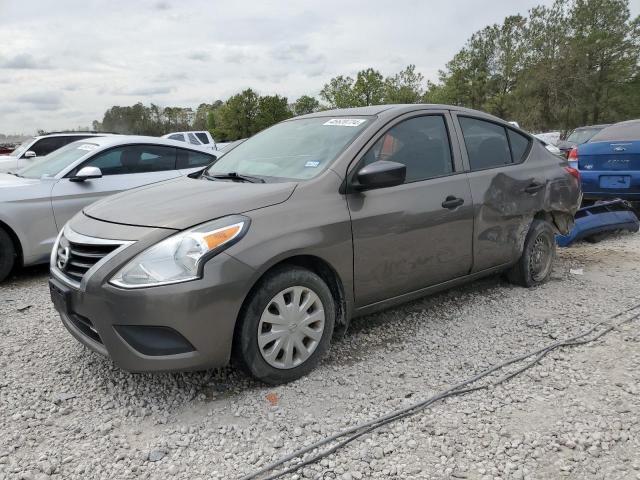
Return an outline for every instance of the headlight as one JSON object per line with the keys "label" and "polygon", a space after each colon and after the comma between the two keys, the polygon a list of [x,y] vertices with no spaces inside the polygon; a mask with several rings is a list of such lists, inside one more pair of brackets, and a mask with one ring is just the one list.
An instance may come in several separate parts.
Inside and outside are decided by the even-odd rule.
{"label": "headlight", "polygon": [[185,282],[199,278],[201,274],[201,268],[205,261],[227,248],[244,236],[249,226],[250,221],[247,217],[236,215],[216,220],[177,234],[164,240],[141,253],[128,263],[110,280],[111,284],[124,288],[139,288]]}

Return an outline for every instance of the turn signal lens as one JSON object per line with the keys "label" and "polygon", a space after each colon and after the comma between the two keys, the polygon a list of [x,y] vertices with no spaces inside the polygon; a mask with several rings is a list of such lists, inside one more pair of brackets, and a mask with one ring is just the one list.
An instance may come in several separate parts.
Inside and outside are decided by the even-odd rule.
{"label": "turn signal lens", "polygon": [[203,237],[209,249],[212,250],[222,245],[232,239],[238,234],[239,234],[242,228],[242,224],[237,224],[208,234]]}

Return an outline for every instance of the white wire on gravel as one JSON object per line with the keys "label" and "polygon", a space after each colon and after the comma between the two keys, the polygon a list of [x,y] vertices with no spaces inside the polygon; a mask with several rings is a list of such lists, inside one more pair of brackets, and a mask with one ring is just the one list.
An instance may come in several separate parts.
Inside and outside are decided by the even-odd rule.
{"label": "white wire on gravel", "polygon": [[[299,449],[260,469],[253,473],[243,476],[238,480],[274,480],[318,461],[375,429],[392,422],[415,414],[436,402],[452,396],[460,395],[490,388],[510,380],[535,365],[550,352],[561,347],[583,345],[594,341],[622,325],[640,317],[640,304],[636,304],[610,317],[605,321],[598,322],[585,331],[572,337],[554,342],[544,347],[534,351],[513,357],[443,391],[429,398],[349,428],[320,440],[306,447]],[[487,376],[510,365],[523,361],[535,355],[535,358],[513,372],[509,373],[495,381],[472,387],[470,385]],[[302,459],[302,456],[332,442],[337,442],[332,446],[306,459]],[[276,473],[276,469],[295,459],[303,460]],[[631,313],[629,318],[613,323],[609,322]],[[588,337],[601,327],[605,328],[589,338]],[[263,476],[271,472],[269,476]],[[348,437],[339,441],[343,437]]]}

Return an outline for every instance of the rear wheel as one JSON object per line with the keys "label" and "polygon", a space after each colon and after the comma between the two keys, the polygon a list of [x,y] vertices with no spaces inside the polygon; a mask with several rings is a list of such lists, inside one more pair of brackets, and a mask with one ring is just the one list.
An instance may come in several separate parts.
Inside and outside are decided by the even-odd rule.
{"label": "rear wheel", "polygon": [[285,267],[268,274],[255,290],[240,318],[234,349],[235,359],[254,377],[266,383],[277,384],[292,381],[310,372],[324,355],[330,343],[335,321],[335,310],[333,298],[327,284],[315,273],[299,267]]}
{"label": "rear wheel", "polygon": [[14,245],[10,237],[4,229],[0,228],[0,282],[6,279],[14,267],[16,258],[16,253]]}
{"label": "rear wheel", "polygon": [[548,222],[541,220],[535,219],[532,224],[526,238],[522,255],[516,264],[507,272],[507,278],[513,283],[526,287],[532,287],[543,283],[547,281],[551,273],[556,250],[555,237],[554,230]]}

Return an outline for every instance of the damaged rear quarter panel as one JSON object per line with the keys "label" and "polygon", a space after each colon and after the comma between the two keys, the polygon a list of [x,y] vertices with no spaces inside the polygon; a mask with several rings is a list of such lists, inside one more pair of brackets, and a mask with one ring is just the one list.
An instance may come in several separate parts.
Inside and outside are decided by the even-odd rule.
{"label": "damaged rear quarter panel", "polygon": [[[549,218],[560,233],[571,228],[574,214],[579,205],[579,187],[572,177],[564,169],[563,160],[549,152],[535,140],[527,159],[524,163],[468,173],[474,202],[475,215],[474,232],[474,273],[497,265],[513,263],[520,257],[527,234],[534,217]],[[535,183],[544,184],[544,188],[534,193],[527,193],[524,189]]]}

